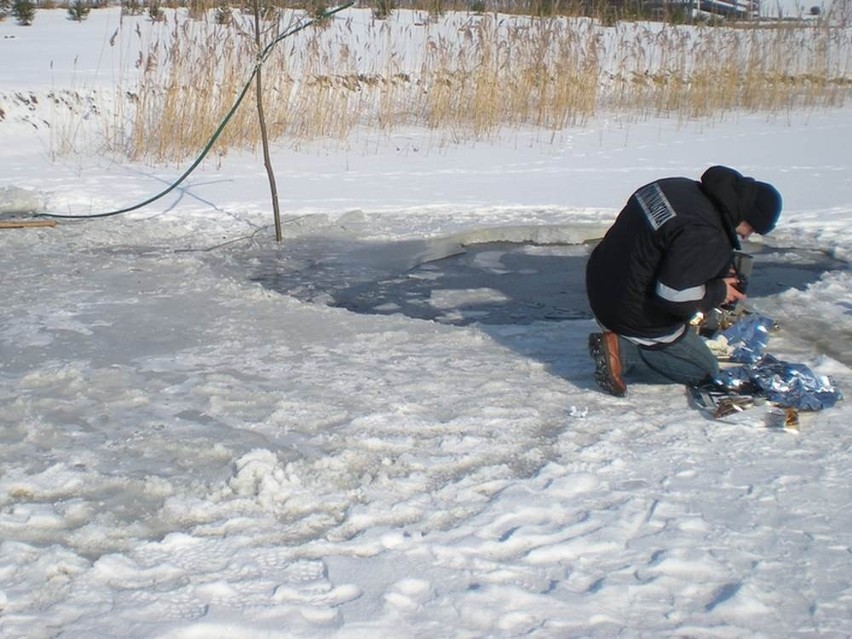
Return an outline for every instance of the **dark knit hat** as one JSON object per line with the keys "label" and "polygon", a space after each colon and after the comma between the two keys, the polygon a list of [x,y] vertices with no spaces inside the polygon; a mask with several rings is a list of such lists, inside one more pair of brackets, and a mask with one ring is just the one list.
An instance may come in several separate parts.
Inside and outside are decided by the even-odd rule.
{"label": "dark knit hat", "polygon": [[754,204],[746,213],[743,218],[758,234],[765,235],[773,230],[780,216],[782,205],[782,199],[780,193],[769,183],[755,181],[756,190]]}

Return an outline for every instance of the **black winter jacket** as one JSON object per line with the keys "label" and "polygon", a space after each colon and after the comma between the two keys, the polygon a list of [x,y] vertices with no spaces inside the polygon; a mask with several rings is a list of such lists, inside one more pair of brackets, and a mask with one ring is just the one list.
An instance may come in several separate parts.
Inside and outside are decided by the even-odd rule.
{"label": "black winter jacket", "polygon": [[632,195],[612,226],[590,256],[586,271],[587,293],[594,316],[606,328],[642,344],[663,344],[673,342],[682,335],[689,320],[698,311],[706,312],[724,302],[727,289],[722,278],[727,274],[739,242],[735,229],[754,203],[756,194],[755,181],[727,167],[713,166],[703,174],[700,181],[679,177],[662,179],[642,187]]}

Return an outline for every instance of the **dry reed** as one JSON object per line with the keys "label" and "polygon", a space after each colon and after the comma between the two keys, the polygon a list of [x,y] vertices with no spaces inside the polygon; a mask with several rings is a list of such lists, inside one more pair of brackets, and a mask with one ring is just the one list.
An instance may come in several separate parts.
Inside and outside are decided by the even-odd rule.
{"label": "dry reed", "polygon": [[[583,123],[601,110],[629,117],[674,116],[684,119],[710,117],[738,109],[774,112],[841,105],[848,92],[852,58],[852,29],[822,21],[721,26],[626,22],[604,27],[598,19],[453,13],[438,19],[425,13],[396,11],[389,20],[377,20],[367,11],[352,10],[325,24],[307,29],[278,45],[264,65],[265,109],[271,137],[292,145],[323,138],[342,140],[361,127],[387,131],[406,126],[426,126],[454,140],[482,139],[510,127],[534,126],[554,131]],[[201,19],[189,19],[185,10],[168,11],[165,23],[152,26],[153,40],[140,41],[138,86],[117,95],[123,124],[113,121],[106,138],[110,148],[136,159],[174,162],[198,151],[214,131],[250,75],[257,55],[246,17],[237,11],[222,25],[213,11],[194,11]],[[251,94],[223,133],[217,149],[252,148],[260,141]],[[269,13],[264,39],[268,42],[306,14],[289,10]]]}

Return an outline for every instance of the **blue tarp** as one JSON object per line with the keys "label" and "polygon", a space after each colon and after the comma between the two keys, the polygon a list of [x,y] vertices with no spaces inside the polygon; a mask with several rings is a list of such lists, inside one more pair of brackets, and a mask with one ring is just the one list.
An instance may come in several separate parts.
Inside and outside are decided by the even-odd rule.
{"label": "blue tarp", "polygon": [[776,323],[770,318],[752,313],[743,318],[721,333],[727,340],[729,346],[733,348],[731,361],[751,364],[756,362],[761,358],[769,340],[769,332]]}
{"label": "blue tarp", "polygon": [[758,315],[749,315],[727,329],[723,333],[733,351],[731,360],[744,365],[722,370],[714,382],[729,390],[763,396],[780,406],[815,411],[834,406],[843,396],[834,386],[830,378],[817,374],[805,365],[782,361],[769,354],[764,353],[774,321],[769,318]]}

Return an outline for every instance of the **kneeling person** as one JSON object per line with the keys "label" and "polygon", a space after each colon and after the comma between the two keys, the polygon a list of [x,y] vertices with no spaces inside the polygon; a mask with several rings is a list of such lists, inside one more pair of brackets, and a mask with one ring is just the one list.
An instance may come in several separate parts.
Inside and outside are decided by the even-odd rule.
{"label": "kneeling person", "polygon": [[694,314],[746,299],[737,286],[737,276],[730,272],[734,252],[751,233],[768,234],[775,226],[781,213],[781,196],[772,185],[744,176],[730,167],[714,166],[705,171],[699,182],[685,177],[664,178],[643,186],[633,193],[602,241],[594,248],[586,267],[586,286],[591,309],[603,331],[589,335],[589,350],[595,362],[595,378],[600,388],[617,397],[626,394],[625,374],[631,373],[653,383],[703,384],[718,373],[718,362],[701,337],[687,325]]}

